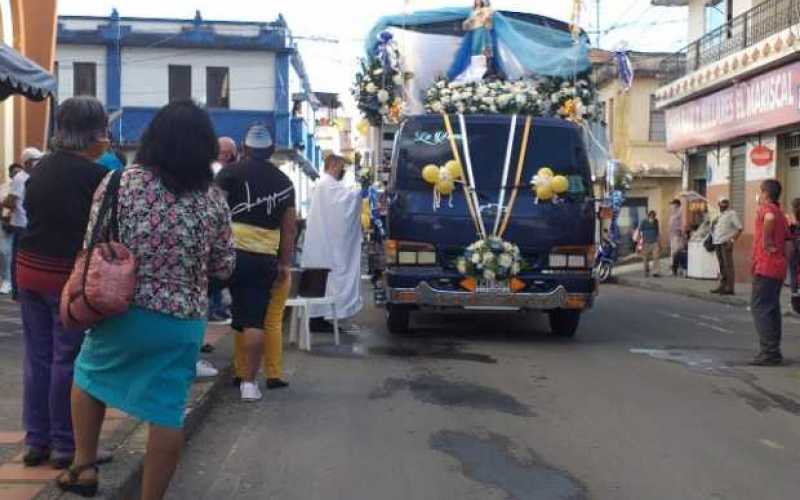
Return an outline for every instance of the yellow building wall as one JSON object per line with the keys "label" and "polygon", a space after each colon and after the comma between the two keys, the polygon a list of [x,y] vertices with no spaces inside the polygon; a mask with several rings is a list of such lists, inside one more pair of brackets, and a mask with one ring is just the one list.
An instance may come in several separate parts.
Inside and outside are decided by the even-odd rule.
{"label": "yellow building wall", "polygon": [[650,96],[654,94],[658,87],[658,81],[653,78],[636,78],[630,91],[624,92],[616,79],[599,88],[599,99],[606,104],[607,111],[613,101],[613,112],[607,112],[607,117],[613,117],[613,124],[608,124],[611,134],[609,138],[611,151],[615,158],[635,171],[641,166],[667,166],[680,169],[681,161],[677,156],[667,152],[665,142],[649,142],[650,114]]}
{"label": "yellow building wall", "polygon": [[[667,225],[670,217],[670,202],[682,191],[682,179],[680,175],[682,162],[680,158],[668,152],[664,142],[650,142],[650,124],[651,96],[658,87],[658,81],[653,78],[637,77],[631,89],[625,93],[617,80],[612,80],[598,89],[599,98],[606,106],[606,119],[614,122],[608,126],[611,154],[617,159],[634,175],[631,191],[626,196],[633,198],[647,198],[648,210],[656,210],[665,236],[663,243],[666,244]],[[658,175],[647,175],[648,168],[657,167],[660,171]],[[675,173],[675,177],[663,177],[665,169],[672,169]]]}

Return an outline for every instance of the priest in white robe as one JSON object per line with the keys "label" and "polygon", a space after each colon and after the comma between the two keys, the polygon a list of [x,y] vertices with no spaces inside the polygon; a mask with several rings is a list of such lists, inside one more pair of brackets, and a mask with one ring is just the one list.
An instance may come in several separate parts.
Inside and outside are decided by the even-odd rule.
{"label": "priest in white robe", "polygon": [[[337,311],[337,319],[348,319],[359,313],[363,306],[360,287],[361,279],[361,248],[362,240],[361,217],[362,196],[360,192],[344,185],[342,181],[346,165],[344,158],[332,154],[325,160],[325,168],[312,194],[302,255],[302,267],[307,268],[330,268],[327,287],[327,294],[335,296]],[[330,308],[326,306],[311,307],[310,314],[312,318],[332,319]],[[316,319],[312,323],[312,328],[316,331],[333,330],[329,322]]]}

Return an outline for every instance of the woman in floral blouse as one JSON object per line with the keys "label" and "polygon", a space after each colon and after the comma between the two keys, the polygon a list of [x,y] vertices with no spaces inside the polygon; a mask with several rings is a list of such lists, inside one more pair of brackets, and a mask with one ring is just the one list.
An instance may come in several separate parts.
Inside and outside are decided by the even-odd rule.
{"label": "woman in floral blouse", "polygon": [[[174,102],[163,108],[155,117],[143,137],[136,164],[124,171],[119,192],[118,220],[120,240],[132,251],[137,261],[137,283],[133,305],[128,313],[104,321],[88,334],[76,363],[72,401],[77,451],[73,467],[58,481],[62,489],[93,497],[97,490],[97,471],[95,467],[98,439],[106,406],[117,408],[150,424],[142,487],[142,499],[162,499],[174,471],[182,444],[182,429],[184,409],[206,327],[208,276],[226,279],[233,270],[235,257],[231,238],[230,215],[223,194],[212,185],[211,163],[217,156],[217,140],[208,114],[191,102]],[[107,177],[97,190],[87,233],[91,234],[108,181]]]}

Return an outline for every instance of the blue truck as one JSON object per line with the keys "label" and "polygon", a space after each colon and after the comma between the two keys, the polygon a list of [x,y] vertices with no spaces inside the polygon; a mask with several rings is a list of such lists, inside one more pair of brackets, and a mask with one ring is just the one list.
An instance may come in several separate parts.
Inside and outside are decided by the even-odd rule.
{"label": "blue truck", "polygon": [[[521,184],[504,239],[519,246],[525,266],[514,282],[518,286],[477,287],[458,272],[456,261],[477,237],[465,195],[461,188],[437,208],[432,202],[431,186],[421,178],[420,171],[428,164],[441,165],[453,158],[450,139],[442,115],[426,114],[407,118],[396,133],[387,192],[388,203],[383,284],[385,291],[388,329],[394,333],[407,332],[413,312],[494,311],[513,313],[523,311],[541,311],[548,314],[552,333],[569,338],[576,334],[582,312],[592,307],[597,291],[597,283],[592,271],[595,252],[596,216],[590,165],[581,129],[569,121],[551,118],[533,118]],[[480,216],[487,227],[491,227],[498,214],[504,154],[513,117],[507,115],[465,115]],[[569,189],[557,203],[538,203],[530,192],[529,180],[544,166],[569,179]],[[517,138],[522,136],[523,120],[517,120]],[[457,134],[454,139],[461,149],[462,135]],[[515,186],[507,185],[506,201]]]}

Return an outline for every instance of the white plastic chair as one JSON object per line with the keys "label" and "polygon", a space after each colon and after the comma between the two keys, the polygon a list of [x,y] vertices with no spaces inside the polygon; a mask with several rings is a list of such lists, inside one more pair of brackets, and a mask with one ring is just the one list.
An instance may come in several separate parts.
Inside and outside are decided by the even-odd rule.
{"label": "white plastic chair", "polygon": [[333,317],[334,335],[334,342],[338,346],[340,342],[340,338],[336,304],[334,295],[329,295],[325,297],[315,298],[298,297],[289,299],[286,303],[286,307],[292,307],[292,313],[290,321],[289,343],[296,343],[301,350],[311,351],[312,340],[311,337],[309,307],[314,305],[329,306]]}

